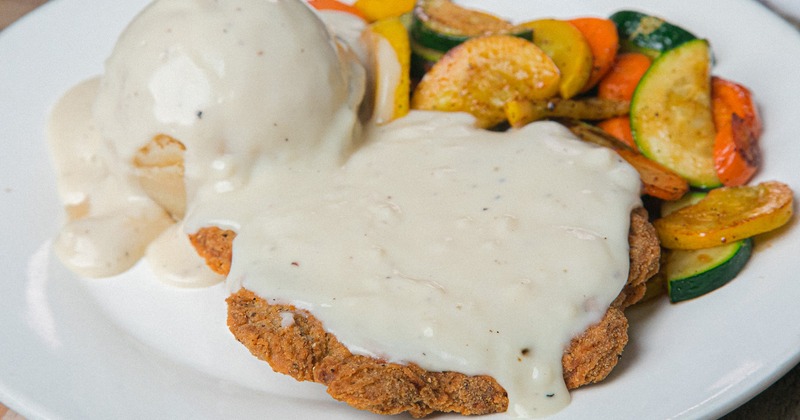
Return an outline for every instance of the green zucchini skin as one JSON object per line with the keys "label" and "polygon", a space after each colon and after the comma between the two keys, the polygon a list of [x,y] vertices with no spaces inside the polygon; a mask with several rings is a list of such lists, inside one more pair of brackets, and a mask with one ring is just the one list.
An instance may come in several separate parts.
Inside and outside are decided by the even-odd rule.
{"label": "green zucchini skin", "polygon": [[[681,278],[671,278],[669,272],[670,256],[667,257],[666,265],[668,294],[670,301],[674,303],[695,298],[708,293],[721,287],[735,278],[744,267],[752,255],[753,245],[752,237],[723,247],[731,248],[724,258],[705,265],[696,266],[697,274]],[[687,252],[698,253],[706,250],[694,250],[690,251],[670,251],[673,252]]]}
{"label": "green zucchini skin", "polygon": [[711,67],[710,46],[706,40],[695,39],[666,52],[656,59],[640,81],[633,95],[630,114],[632,131],[636,144],[645,156],[671,169],[686,179],[692,187],[706,189],[721,186],[713,161],[713,147],[715,139],[715,130],[711,106]]}
{"label": "green zucchini skin", "polygon": [[465,35],[448,34],[442,31],[438,31],[420,19],[418,15],[414,13],[414,18],[411,25],[410,35],[420,46],[441,52],[445,52],[470,38]]}
{"label": "green zucchini skin", "polygon": [[[446,32],[435,28],[422,20],[415,14],[412,22],[410,34],[413,39],[421,46],[434,50],[445,52],[471,38],[473,36],[458,34],[455,30]],[[533,31],[528,28],[516,27],[506,33],[532,41],[533,37]]]}
{"label": "green zucchini skin", "polygon": [[694,34],[678,26],[657,17],[636,11],[628,10],[622,10],[611,15],[610,18],[617,27],[622,51],[640,52],[654,58],[664,52],[697,38]]}
{"label": "green zucchini skin", "polygon": [[[420,0],[412,12],[409,27],[410,38],[420,47],[430,50],[444,53],[471,38],[476,36],[492,34],[507,34],[520,37],[532,41],[533,37],[532,29],[522,26],[514,26],[506,21],[492,15],[463,8],[452,4],[450,0]],[[420,54],[423,58],[427,54]]]}
{"label": "green zucchini skin", "polygon": [[410,40],[411,53],[410,72],[412,78],[421,79],[424,75],[444,54],[443,52],[422,46],[412,37]]}
{"label": "green zucchini skin", "polygon": [[[667,291],[670,301],[674,303],[692,299],[708,293],[726,284],[736,277],[746,264],[751,255],[754,244],[752,237],[744,240],[725,245],[708,250],[666,250],[662,268],[667,286]],[[692,191],[679,200],[672,202],[664,202],[661,206],[661,215],[665,216],[684,207],[695,204],[706,196],[708,192]],[[711,254],[717,254],[716,258]]]}
{"label": "green zucchini skin", "polygon": [[[437,17],[437,13],[443,13],[435,7],[443,1],[421,0],[413,11],[408,14],[406,24],[409,31],[412,52],[411,57],[411,77],[418,80],[448,51],[480,33],[489,34],[507,34],[523,38],[529,41],[533,41],[533,30],[527,27],[515,26],[500,20],[504,29],[485,32],[480,32],[481,26],[458,27],[446,25]],[[473,12],[466,9],[460,12],[468,15]]]}

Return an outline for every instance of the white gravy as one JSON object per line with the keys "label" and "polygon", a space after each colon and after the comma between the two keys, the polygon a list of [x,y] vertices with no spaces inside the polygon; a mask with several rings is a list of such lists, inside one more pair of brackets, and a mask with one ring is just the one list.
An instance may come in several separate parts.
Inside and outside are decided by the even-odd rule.
{"label": "white gravy", "polygon": [[[354,115],[363,77],[345,50],[335,47],[316,17],[293,2],[164,0],[155,2],[127,30],[110,61],[102,85],[91,81],[70,91],[53,112],[49,133],[65,202],[85,206],[61,234],[79,239],[58,242],[65,264],[88,276],[106,276],[129,268],[129,260],[108,270],[81,269],[110,263],[114,258],[86,252],[78,243],[119,243],[111,250],[135,249],[134,262],[145,252],[144,247],[164,231],[158,249],[169,248],[185,234],[210,225],[237,231],[228,283],[232,292],[244,286],[273,303],[289,304],[312,313],[353,352],[401,363],[415,363],[429,370],[491,375],[508,391],[511,415],[537,418],[558,411],[570,400],[560,370],[562,353],[572,338],[600,319],[626,282],[629,256],[628,237],[630,211],[639,205],[639,175],[613,152],[577,141],[566,129],[553,123],[537,123],[501,134],[473,128],[471,116],[455,113],[416,112],[386,125],[368,124],[360,131]],[[130,173],[131,154],[158,133],[171,134],[186,145],[187,217],[178,225],[141,193]],[[313,61],[308,66],[277,68],[269,64],[244,84],[239,70],[264,60],[257,50],[281,59],[301,56]],[[185,103],[179,89],[167,100],[148,88],[188,83]],[[237,50],[210,34],[223,27],[248,47]],[[166,268],[170,283],[183,283],[182,267]],[[76,149],[85,150],[87,165],[70,160]],[[334,85],[331,92],[317,92],[319,77]],[[193,17],[185,23],[175,23],[178,10]],[[280,105],[290,95],[297,104],[289,108]],[[77,222],[92,227],[84,231],[69,227]],[[216,281],[199,274],[198,285]],[[166,53],[149,59],[148,48]],[[279,97],[265,99],[249,90]]]}

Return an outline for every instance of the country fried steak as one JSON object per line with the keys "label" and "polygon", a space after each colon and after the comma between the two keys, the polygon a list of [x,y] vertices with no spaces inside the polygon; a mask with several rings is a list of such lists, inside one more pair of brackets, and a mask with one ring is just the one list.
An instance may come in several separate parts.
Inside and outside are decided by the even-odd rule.
{"label": "country fried steak", "polygon": [[[395,414],[407,411],[414,417],[422,417],[436,411],[475,415],[507,411],[508,400],[505,390],[490,376],[469,376],[455,372],[431,372],[412,364],[399,364],[352,353],[311,314],[288,305],[272,304],[248,290],[242,289],[228,297],[228,325],[233,335],[257,357],[268,362],[275,371],[289,375],[300,381],[312,381],[326,385],[330,396],[354,407],[382,414]],[[641,299],[645,291],[645,281],[657,272],[660,250],[654,229],[648,221],[646,211],[640,207],[632,212],[629,235],[630,253],[630,269],[627,283],[607,311],[603,319],[572,340],[562,357],[563,375],[569,389],[603,380],[615,366],[628,340],[627,330],[628,322],[622,310]],[[202,229],[190,237],[194,246],[214,271],[226,275],[230,267],[232,242],[235,236],[234,232],[212,227]]]}

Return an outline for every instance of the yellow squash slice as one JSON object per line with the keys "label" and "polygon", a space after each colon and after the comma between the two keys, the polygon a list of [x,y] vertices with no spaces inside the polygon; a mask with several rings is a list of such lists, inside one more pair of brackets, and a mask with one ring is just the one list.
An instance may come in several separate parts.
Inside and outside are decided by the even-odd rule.
{"label": "yellow squash slice", "polygon": [[593,66],[593,55],[589,44],[581,32],[575,26],[568,22],[554,19],[543,19],[524,23],[519,25],[533,29],[533,42],[552,58],[561,73],[561,78],[559,91],[562,98],[568,99],[580,93],[590,78]]}
{"label": "yellow squash slice", "polygon": [[354,7],[362,12],[370,22],[394,17],[398,17],[412,10],[415,4],[415,0],[356,0],[353,5]]}
{"label": "yellow squash slice", "polygon": [[504,104],[513,99],[546,99],[558,94],[560,75],[559,70],[550,58],[538,47],[529,41],[509,35],[492,35],[471,39],[452,49],[435,64],[419,83],[412,97],[411,105],[413,109],[468,112],[476,117],[476,125],[480,127],[491,127],[505,121]]}
{"label": "yellow squash slice", "polygon": [[654,222],[662,247],[673,249],[696,249],[709,248],[744,239],[779,228],[790,220],[793,212],[793,194],[791,189],[783,183],[772,181],[753,186],[727,187],[711,190],[706,197],[697,203],[679,210],[659,219]]}

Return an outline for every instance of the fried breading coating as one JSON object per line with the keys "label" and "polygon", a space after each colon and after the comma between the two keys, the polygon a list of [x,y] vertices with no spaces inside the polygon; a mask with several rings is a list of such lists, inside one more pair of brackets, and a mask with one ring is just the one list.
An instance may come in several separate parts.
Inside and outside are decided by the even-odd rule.
{"label": "fried breading coating", "polygon": [[[507,392],[492,378],[484,375],[470,376],[455,372],[429,372],[414,364],[399,364],[352,353],[311,314],[288,305],[272,304],[248,290],[242,289],[228,297],[228,326],[235,337],[257,357],[268,362],[276,372],[287,374],[300,381],[313,381],[325,385],[331,396],[354,407],[382,414],[398,414],[406,411],[414,417],[422,417],[434,412],[454,412],[466,415],[486,414],[506,411],[508,404]],[[573,339],[562,357],[563,374],[567,387],[571,389],[605,379],[616,364],[628,340],[627,330],[628,322],[622,310],[640,299],[644,293],[646,280],[657,272],[660,250],[655,232],[643,208],[632,211],[629,239],[631,259],[628,282],[601,320]],[[235,232],[209,227],[192,236],[192,243],[215,271],[225,275],[230,267],[230,249]]]}
{"label": "fried breading coating", "polygon": [[216,273],[223,275],[229,274],[232,257],[232,244],[236,234],[230,230],[223,230],[217,227],[210,227],[202,229],[195,234],[189,235],[190,241],[200,256],[206,260],[206,264]]}

